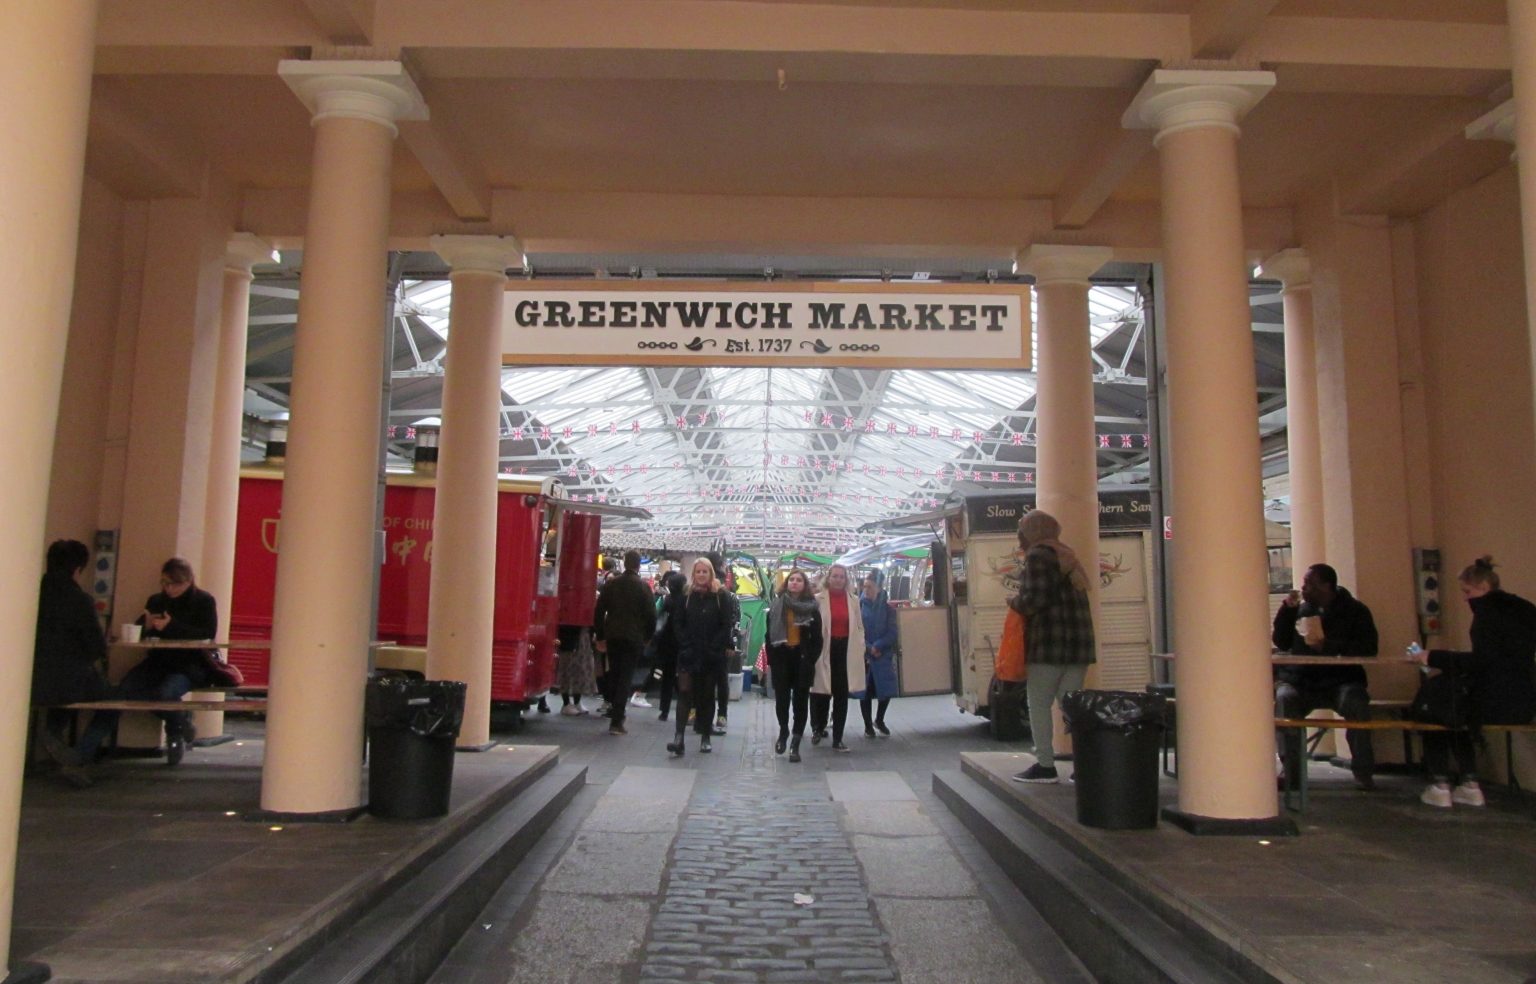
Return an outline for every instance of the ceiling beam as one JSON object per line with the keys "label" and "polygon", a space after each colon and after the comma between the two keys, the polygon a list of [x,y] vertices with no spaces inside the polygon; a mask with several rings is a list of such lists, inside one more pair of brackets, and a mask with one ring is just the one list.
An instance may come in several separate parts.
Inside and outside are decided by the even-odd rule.
{"label": "ceiling beam", "polygon": [[1480,115],[1481,105],[1456,107],[1432,116],[1427,113],[1421,114],[1408,140],[1377,154],[1365,170],[1340,181],[1337,194],[1338,208],[1342,214],[1380,213],[1394,185],[1415,173],[1426,162],[1450,148],[1458,148],[1466,142],[1465,127]]}
{"label": "ceiling beam", "polygon": [[372,43],[375,0],[302,0],[303,4],[329,42],[340,45],[366,45]]}
{"label": "ceiling beam", "polygon": [[[397,124],[401,138],[427,173],[457,218],[466,221],[487,221],[492,213],[492,199],[490,183],[483,169],[466,150],[458,133],[439,110],[434,110],[429,119],[417,121],[402,121]],[[424,97],[430,109],[434,102],[430,85],[425,85]]]}
{"label": "ceiling beam", "polygon": [[1190,14],[1190,48],[1194,58],[1228,58],[1237,52],[1253,34],[1276,4],[1278,0],[1198,0]]}
{"label": "ceiling beam", "polygon": [[1055,227],[1065,229],[1079,229],[1087,225],[1127,175],[1131,173],[1152,148],[1153,134],[1147,130],[1127,130],[1117,126],[1113,133],[1105,135],[1093,150],[1075,166],[1052,202]]}

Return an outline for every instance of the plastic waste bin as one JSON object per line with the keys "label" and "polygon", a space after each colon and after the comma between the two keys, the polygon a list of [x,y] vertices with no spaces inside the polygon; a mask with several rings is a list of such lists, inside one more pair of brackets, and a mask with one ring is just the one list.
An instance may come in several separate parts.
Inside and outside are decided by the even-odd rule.
{"label": "plastic waste bin", "polygon": [[1106,829],[1145,829],[1157,826],[1159,781],[1157,763],[1164,728],[1165,698],[1159,693],[1083,690],[1067,693],[1062,700],[1063,713],[1072,736],[1078,821],[1084,825]]}
{"label": "plastic waste bin", "polygon": [[998,741],[1020,741],[1029,735],[1027,703],[1027,683],[1002,681],[993,676],[988,691],[988,700],[991,738]]}
{"label": "plastic waste bin", "polygon": [[394,819],[420,819],[448,814],[455,745],[463,719],[466,683],[454,681],[432,681],[388,676],[370,681],[366,695],[366,720],[369,744],[369,812],[375,816]]}

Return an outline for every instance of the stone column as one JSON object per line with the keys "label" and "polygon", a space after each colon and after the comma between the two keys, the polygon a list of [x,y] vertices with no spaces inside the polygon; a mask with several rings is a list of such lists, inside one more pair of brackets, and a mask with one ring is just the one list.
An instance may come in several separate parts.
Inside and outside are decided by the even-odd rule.
{"label": "stone column", "polygon": [[1237,122],[1275,83],[1274,73],[1257,71],[1156,70],[1124,114],[1125,126],[1155,129],[1160,165],[1171,462],[1177,496],[1171,577],[1179,707],[1179,807],[1169,818],[1197,833],[1295,828],[1277,816],[1266,562],[1253,348],[1236,154]]}
{"label": "stone column", "polygon": [[6,28],[12,42],[0,70],[0,172],[0,285],[7,299],[7,356],[0,364],[0,409],[8,423],[9,457],[20,464],[0,487],[0,507],[9,528],[20,533],[0,560],[0,622],[11,629],[0,644],[0,658],[10,671],[0,676],[0,856],[0,968],[8,968],[23,759],[29,713],[33,637],[43,556],[49,480],[73,289],[96,17],[95,4],[27,0],[6,6]]}
{"label": "stone column", "polygon": [[245,381],[246,344],[253,265],[276,262],[276,253],[269,244],[247,231],[231,236],[226,257],[221,305],[220,329],[210,444],[207,500],[205,510],[203,560],[197,577],[203,588],[212,594],[221,608],[221,632],[227,635],[233,600],[233,578]]}
{"label": "stone column", "polygon": [[489,748],[491,666],[495,597],[498,462],[500,442],[502,319],[506,267],[516,262],[521,251],[515,241],[496,237],[438,236],[431,245],[451,266],[452,293],[433,524],[433,545],[427,643],[427,678],[457,680],[468,683],[464,720],[458,742],[461,748]]}
{"label": "stone column", "polygon": [[368,663],[376,546],[374,501],[377,494],[384,309],[392,147],[397,119],[424,118],[427,111],[417,88],[399,62],[283,62],[278,72],[313,113],[315,139],[294,360],[275,604],[267,740],[261,804],[273,814],[309,815],[351,812],[361,804],[363,702]]}
{"label": "stone column", "polygon": [[1313,298],[1309,260],[1304,249],[1286,249],[1264,261],[1261,270],[1263,277],[1279,279],[1283,285],[1287,428],[1287,454],[1290,476],[1292,562],[1295,582],[1299,586],[1302,573],[1310,564],[1328,562],[1325,540],[1324,505],[1318,387],[1318,367],[1313,316]]}

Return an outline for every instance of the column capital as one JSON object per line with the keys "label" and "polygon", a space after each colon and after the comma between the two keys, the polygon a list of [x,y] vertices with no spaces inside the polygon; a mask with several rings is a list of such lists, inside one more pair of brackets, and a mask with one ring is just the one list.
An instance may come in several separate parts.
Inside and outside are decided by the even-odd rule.
{"label": "column capital", "polygon": [[1022,251],[1018,257],[1018,272],[1034,276],[1037,287],[1062,282],[1087,284],[1090,276],[1112,259],[1113,251],[1110,247],[1095,246],[1034,244]]}
{"label": "column capital", "polygon": [[225,266],[229,269],[248,273],[254,265],[272,264],[280,262],[277,250],[268,242],[249,232],[237,232],[231,235],[226,247]]}
{"label": "column capital", "polygon": [[1514,99],[1509,99],[1465,127],[1465,136],[1470,140],[1500,140],[1511,144],[1515,143],[1516,107]]}
{"label": "column capital", "polygon": [[523,251],[519,240],[512,236],[437,235],[430,238],[430,248],[450,264],[451,273],[471,272],[490,273],[503,277],[509,267],[522,263]]}
{"label": "column capital", "polygon": [[1298,248],[1290,248],[1278,252],[1262,262],[1258,274],[1266,279],[1278,279],[1286,290],[1310,289],[1310,260],[1306,250]]}
{"label": "column capital", "polygon": [[1276,73],[1260,70],[1156,69],[1151,75],[1123,114],[1122,126],[1129,129],[1156,129],[1155,144],[1174,132],[1203,127],[1218,127],[1239,133],[1238,123],[1276,84]]}
{"label": "column capital", "polygon": [[358,118],[379,124],[396,134],[395,120],[426,120],[429,114],[425,101],[414,80],[400,61],[328,60],[317,61],[286,59],[279,63],[278,74],[312,113],[312,122],[334,117]]}

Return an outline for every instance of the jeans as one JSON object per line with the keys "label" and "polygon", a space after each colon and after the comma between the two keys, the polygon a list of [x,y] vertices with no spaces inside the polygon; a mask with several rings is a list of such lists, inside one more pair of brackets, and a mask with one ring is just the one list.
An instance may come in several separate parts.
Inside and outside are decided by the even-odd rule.
{"label": "jeans", "polygon": [[1086,664],[1059,665],[1055,664],[1030,663],[1027,690],[1028,712],[1037,763],[1043,768],[1054,768],[1054,724],[1051,711],[1053,703],[1066,693],[1081,689],[1088,668]]}
{"label": "jeans", "polygon": [[[1348,684],[1315,688],[1301,687],[1281,681],[1275,685],[1275,713],[1277,717],[1298,719],[1317,709],[1332,709],[1348,720],[1369,720],[1371,716],[1369,694],[1364,684]],[[1371,733],[1367,731],[1348,730],[1346,736],[1351,758],[1351,771],[1359,780],[1371,777],[1374,771],[1374,753]],[[1304,739],[1302,729],[1284,729],[1281,735],[1282,755],[1287,783],[1296,788],[1304,764],[1302,759]]]}
{"label": "jeans", "polygon": [[833,742],[841,742],[846,722],[850,692],[846,658],[848,641],[846,637],[831,637],[829,646],[830,694],[812,694],[810,703],[811,725],[814,732],[826,732],[830,712]]}
{"label": "jeans", "polygon": [[[191,680],[186,674],[170,673],[158,679],[142,663],[129,670],[114,692],[117,699],[170,701],[179,699],[191,690]],[[80,738],[76,749],[82,763],[88,764],[95,760],[105,739],[114,732],[120,712],[98,710]],[[155,712],[164,722],[168,738],[185,737],[190,731],[190,714],[182,712]]]}

